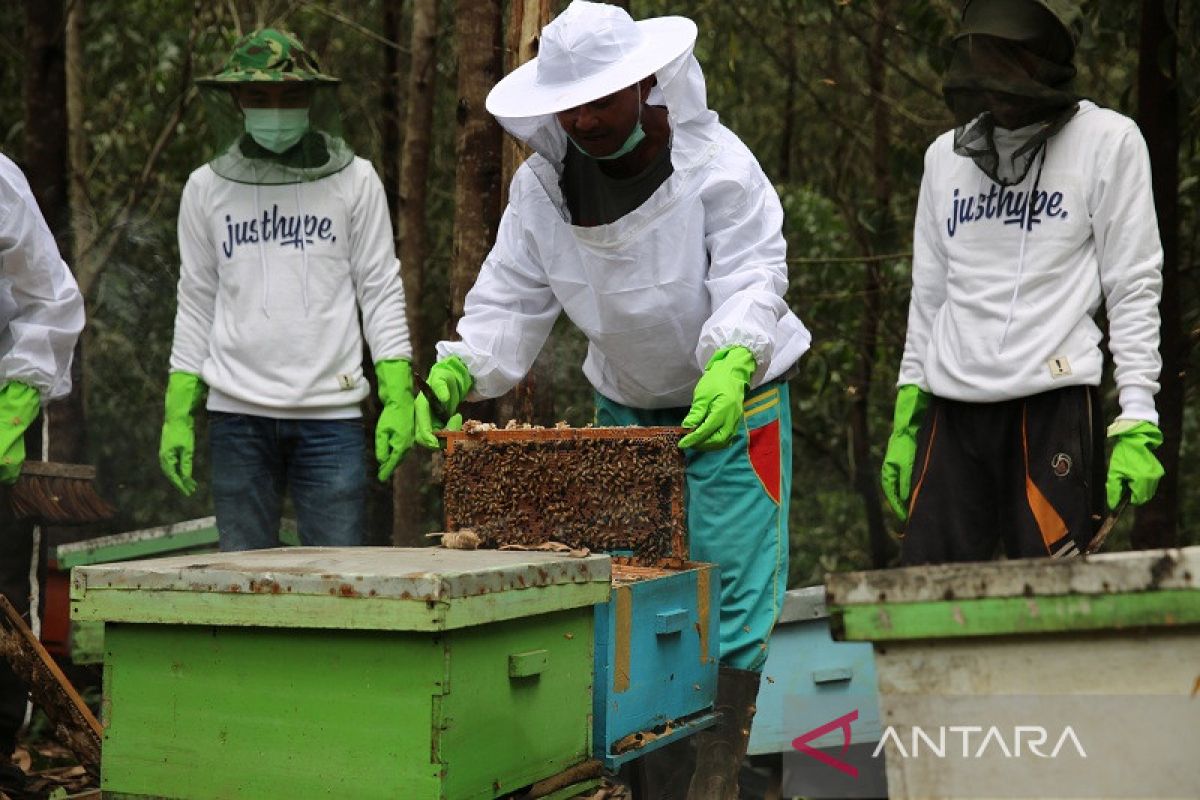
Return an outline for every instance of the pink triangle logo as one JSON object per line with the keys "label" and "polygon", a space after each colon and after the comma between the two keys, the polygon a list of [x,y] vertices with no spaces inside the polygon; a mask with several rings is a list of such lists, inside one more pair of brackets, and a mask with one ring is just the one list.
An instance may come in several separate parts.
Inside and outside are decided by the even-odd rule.
{"label": "pink triangle logo", "polygon": [[851,724],[858,719],[860,712],[856,709],[848,713],[803,734],[792,741],[792,747],[796,750],[809,756],[854,778],[859,777],[857,768],[838,759],[821,750],[811,747],[808,743],[836,730],[842,730],[843,734],[842,754],[845,754],[851,743]]}

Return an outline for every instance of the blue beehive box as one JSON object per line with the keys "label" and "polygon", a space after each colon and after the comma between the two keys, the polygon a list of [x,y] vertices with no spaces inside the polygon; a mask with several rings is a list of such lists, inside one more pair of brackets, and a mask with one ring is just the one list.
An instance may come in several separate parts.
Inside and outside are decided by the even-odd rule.
{"label": "blue beehive box", "polygon": [[[623,555],[614,558],[612,600],[595,609],[594,693],[592,697],[594,757],[611,769],[713,723],[719,652],[719,575],[715,565],[689,562],[686,531],[685,460],[678,446],[682,428],[632,427],[494,429],[469,423],[461,432],[446,432],[446,530],[473,528],[486,548],[507,545],[538,546],[551,542]],[[621,514],[613,515],[614,497],[621,497]]]}
{"label": "blue beehive box", "polygon": [[[831,638],[824,585],[788,590],[779,621],[770,638],[768,658],[764,668],[749,745],[750,755],[789,752],[796,737],[846,713],[858,710],[854,731],[856,741],[877,742],[882,734],[878,702],[874,653],[869,643],[835,641]],[[838,734],[832,733],[813,742],[814,747],[841,746]]]}
{"label": "blue beehive box", "polygon": [[719,652],[719,572],[714,564],[684,562],[682,568],[673,569],[613,563],[613,590],[609,602],[595,606],[594,753],[610,770],[713,723]]}
{"label": "blue beehive box", "polygon": [[[751,731],[748,754],[760,756],[778,754],[777,768],[781,768],[781,783],[785,796],[827,797],[836,796],[887,796],[882,759],[865,758],[882,736],[875,658],[871,643],[833,641],[823,585],[788,590],[779,621],[770,638],[768,655],[756,703],[757,711]],[[850,731],[849,742],[840,726],[808,741],[809,746],[841,760],[854,760],[861,772],[853,784],[848,784],[845,775],[792,746],[795,740],[838,719],[845,719]]]}

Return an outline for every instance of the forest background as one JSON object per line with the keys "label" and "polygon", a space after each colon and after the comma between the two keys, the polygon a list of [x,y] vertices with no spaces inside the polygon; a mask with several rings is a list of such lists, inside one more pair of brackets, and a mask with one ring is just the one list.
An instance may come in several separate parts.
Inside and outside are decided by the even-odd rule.
{"label": "forest background", "polygon": [[[76,392],[49,412],[48,451],[53,460],[95,463],[99,489],[120,511],[110,524],[54,533],[60,541],[211,515],[203,413],[198,431],[196,496],[184,499],[161,476],[156,458],[179,271],[175,227],[180,192],[189,173],[212,155],[213,144],[193,79],[216,70],[238,35],[265,24],[293,30],[317,54],[325,71],[343,78],[340,99],[349,139],[385,179],[421,370],[428,369],[434,342],[448,333],[495,233],[507,179],[522,155],[483,110],[483,98],[499,76],[535,51],[539,26],[566,4],[557,0],[23,0],[0,3],[0,149],[23,167],[87,298],[88,324],[76,363]],[[686,14],[699,24],[698,57],[705,69],[710,104],[756,154],[784,201],[790,268],[789,303],[814,333],[814,344],[793,384],[794,477],[791,508],[791,585],[818,582],[825,571],[884,566],[895,560],[897,524],[882,502],[876,475],[888,435],[910,285],[911,227],[924,149],[952,123],[939,88],[960,4],[955,0],[626,0],[634,17]],[[1177,0],[1086,0],[1077,86],[1082,94],[1137,119],[1150,146],[1166,256],[1163,329],[1162,458],[1169,472],[1154,503],[1123,519],[1114,548],[1200,543],[1200,413],[1195,365],[1200,337],[1200,98],[1198,5]],[[562,319],[529,380],[506,398],[468,410],[476,418],[588,423],[592,395],[580,370],[585,344]],[[416,448],[389,485],[374,486],[370,499],[371,543],[423,544],[441,520],[436,458]],[[1107,418],[1117,410],[1110,374],[1102,390]]]}

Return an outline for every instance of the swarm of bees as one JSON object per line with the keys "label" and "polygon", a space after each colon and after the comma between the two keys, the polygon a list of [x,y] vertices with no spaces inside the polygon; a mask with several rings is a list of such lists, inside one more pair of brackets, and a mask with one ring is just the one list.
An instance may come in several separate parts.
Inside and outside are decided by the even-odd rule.
{"label": "swarm of bees", "polygon": [[563,428],[522,430],[517,436],[510,427],[505,436],[471,435],[455,442],[447,451],[444,476],[444,499],[447,531],[470,527],[480,539],[480,547],[493,548],[508,544],[533,545],[549,541],[606,552],[629,552],[639,560],[650,561],[685,555],[684,461],[674,429],[604,428],[572,429],[567,437]]}

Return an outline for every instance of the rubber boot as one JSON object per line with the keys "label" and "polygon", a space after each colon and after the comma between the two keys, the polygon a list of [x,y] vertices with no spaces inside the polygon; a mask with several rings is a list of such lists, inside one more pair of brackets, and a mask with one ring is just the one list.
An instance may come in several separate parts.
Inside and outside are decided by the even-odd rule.
{"label": "rubber boot", "polygon": [[738,776],[747,751],[751,726],[756,709],[755,705],[761,677],[760,673],[721,666],[719,670],[716,705],[718,719],[715,725],[696,734],[696,764],[687,795],[687,800],[739,800]]}
{"label": "rubber boot", "polygon": [[694,772],[696,763],[695,745],[693,736],[680,739],[630,762],[623,767],[622,774],[627,775],[637,800],[686,800],[689,783]]}

